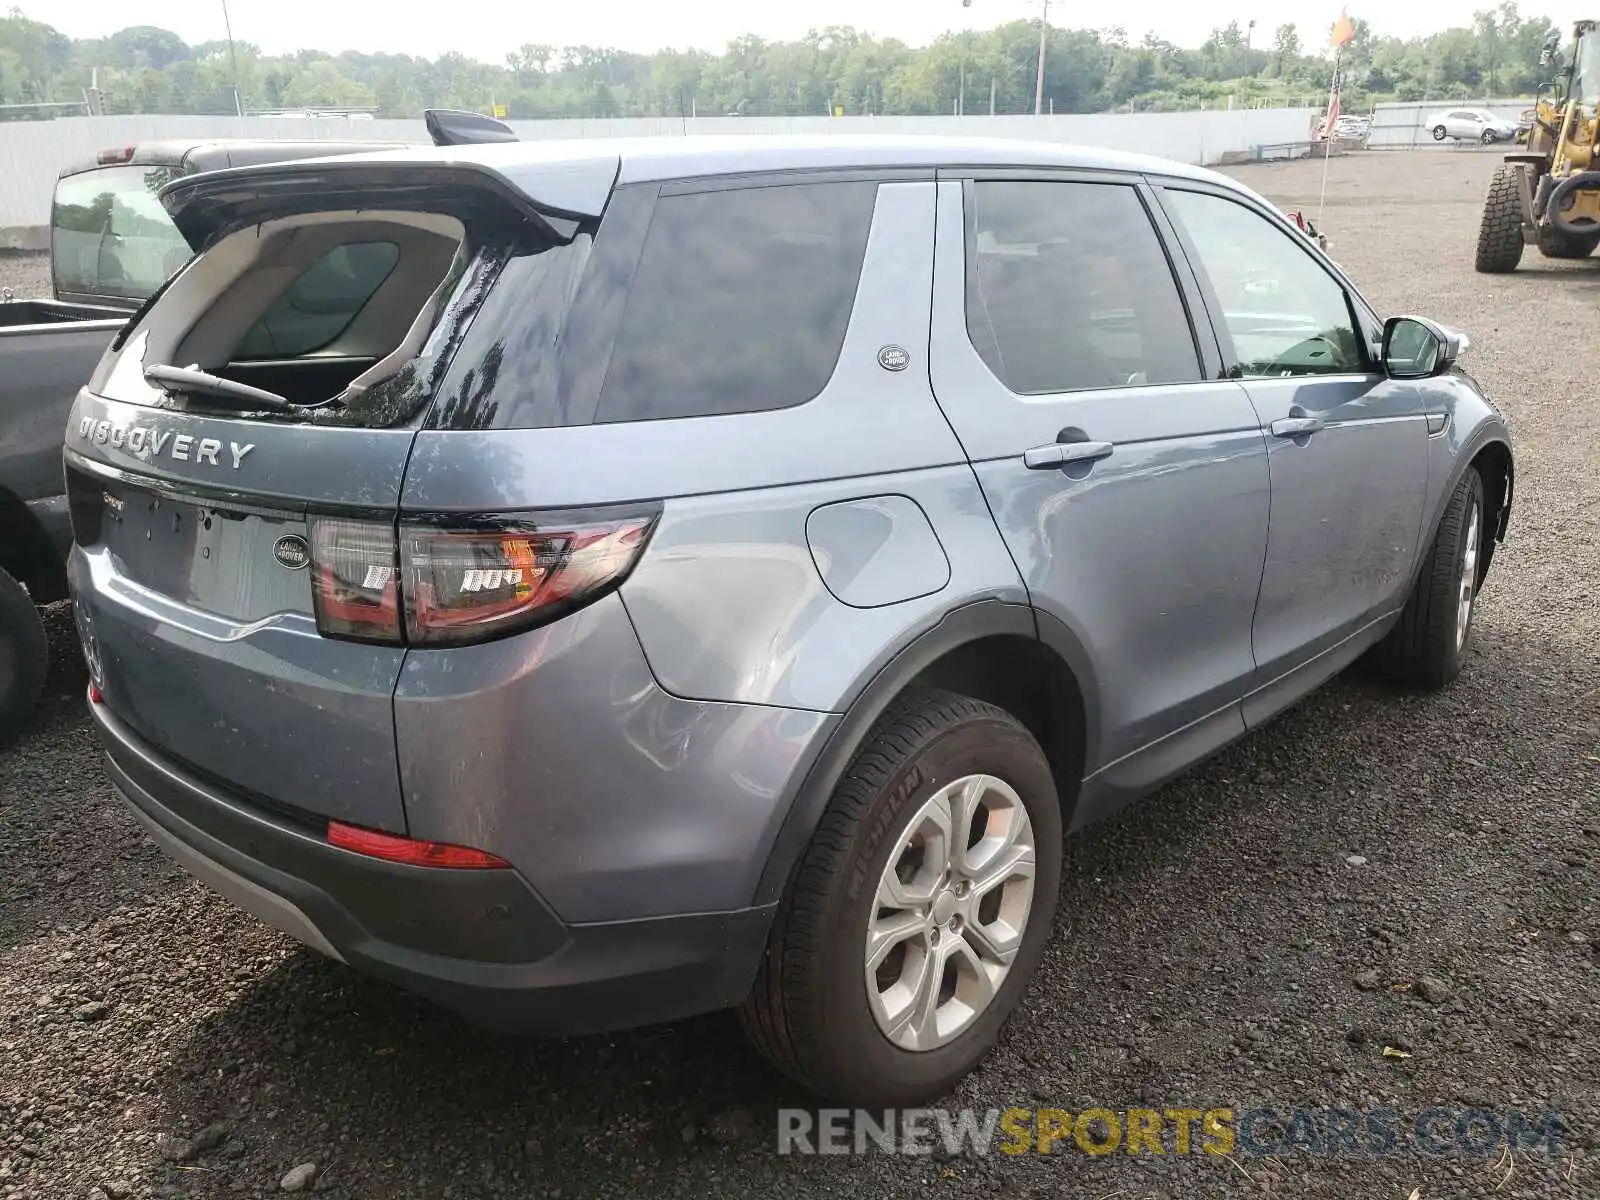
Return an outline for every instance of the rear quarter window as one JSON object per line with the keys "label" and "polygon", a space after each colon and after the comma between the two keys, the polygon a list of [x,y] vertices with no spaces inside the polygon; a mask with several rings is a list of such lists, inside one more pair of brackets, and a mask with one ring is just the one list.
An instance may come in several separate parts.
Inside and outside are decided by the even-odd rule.
{"label": "rear quarter window", "polygon": [[753,187],[662,195],[657,201],[618,330],[594,420],[602,423],[692,417],[770,410],[799,405],[817,396],[831,377],[842,346],[861,270],[876,196],[875,182],[849,181]]}

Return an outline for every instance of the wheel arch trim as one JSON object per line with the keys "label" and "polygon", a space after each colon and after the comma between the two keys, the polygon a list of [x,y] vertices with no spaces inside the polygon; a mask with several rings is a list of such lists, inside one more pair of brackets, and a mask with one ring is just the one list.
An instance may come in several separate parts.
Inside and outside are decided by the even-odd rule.
{"label": "wheel arch trim", "polygon": [[1083,703],[1086,771],[1096,758],[1099,739],[1098,693],[1090,659],[1081,642],[1064,623],[1023,604],[990,598],[949,611],[936,625],[913,635],[881,657],[858,678],[822,746],[788,796],[783,817],[759,878],[753,904],[768,904],[781,899],[793,871],[819,822],[839,781],[877,720],[912,680],[951,651],[984,638],[1010,635],[1038,642],[1061,659],[1076,678]]}
{"label": "wheel arch trim", "polygon": [[1444,484],[1435,494],[1428,522],[1426,537],[1421,540],[1405,595],[1409,596],[1415,587],[1455,491],[1468,469],[1473,467],[1486,449],[1496,445],[1505,453],[1506,475],[1503,495],[1485,500],[1496,507],[1496,527],[1491,530],[1484,568],[1486,573],[1494,546],[1504,541],[1508,526],[1514,489],[1515,457],[1506,426],[1497,418],[1487,418],[1479,424],[1456,455]]}

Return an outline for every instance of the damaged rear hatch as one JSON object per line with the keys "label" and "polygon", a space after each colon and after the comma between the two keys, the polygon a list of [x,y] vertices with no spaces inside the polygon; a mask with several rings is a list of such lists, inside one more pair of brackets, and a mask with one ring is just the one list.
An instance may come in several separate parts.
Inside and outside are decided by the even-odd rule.
{"label": "damaged rear hatch", "polygon": [[487,146],[358,156],[198,175],[168,186],[161,198],[197,254],[133,317],[77,398],[67,428],[65,463],[77,545],[69,568],[93,684],[116,717],[173,762],[291,818],[405,832],[391,700],[404,655],[395,541],[396,516],[411,445],[450,359],[502,265],[516,254],[566,254],[578,231],[602,211],[617,173],[616,156],[582,152],[544,158],[534,146]]}

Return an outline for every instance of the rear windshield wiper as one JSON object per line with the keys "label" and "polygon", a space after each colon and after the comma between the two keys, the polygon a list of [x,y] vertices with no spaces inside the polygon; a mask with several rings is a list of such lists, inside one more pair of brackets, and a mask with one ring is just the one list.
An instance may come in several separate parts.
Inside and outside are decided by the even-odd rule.
{"label": "rear windshield wiper", "polygon": [[282,395],[240,383],[200,370],[197,365],[186,368],[165,364],[152,364],[144,368],[143,374],[146,381],[165,391],[196,393],[237,402],[245,402],[258,408],[284,412],[296,411],[298,407]]}

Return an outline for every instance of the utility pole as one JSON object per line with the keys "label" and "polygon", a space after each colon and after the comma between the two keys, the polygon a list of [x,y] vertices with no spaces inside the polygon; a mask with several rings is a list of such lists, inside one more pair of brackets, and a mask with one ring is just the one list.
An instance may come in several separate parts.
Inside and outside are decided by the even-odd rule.
{"label": "utility pole", "polygon": [[[965,116],[965,99],[967,79],[967,62],[970,52],[970,28],[962,31],[962,45],[960,69],[959,91],[957,107],[957,115]],[[964,10],[971,7],[972,0],[961,0],[961,5]]]}
{"label": "utility pole", "polygon": [[1035,115],[1042,115],[1045,60],[1048,29],[1048,14],[1049,0],[1043,0],[1040,27],[1040,38],[1036,78]]}
{"label": "utility pole", "polygon": [[227,5],[227,0],[220,0],[228,43],[233,74],[237,116],[243,117],[242,93],[241,80],[236,52]]}

